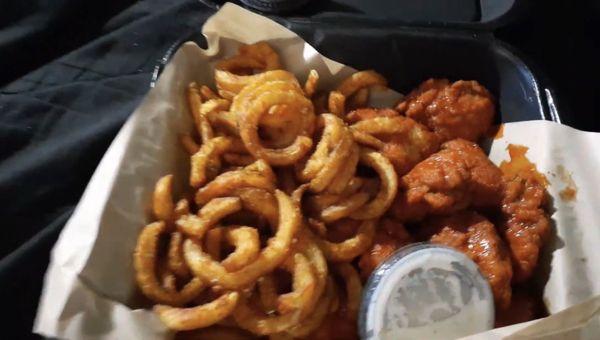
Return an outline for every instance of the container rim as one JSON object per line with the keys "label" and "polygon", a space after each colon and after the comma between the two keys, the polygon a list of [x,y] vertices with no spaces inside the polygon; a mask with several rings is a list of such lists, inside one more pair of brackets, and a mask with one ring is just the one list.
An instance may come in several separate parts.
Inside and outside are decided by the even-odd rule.
{"label": "container rim", "polygon": [[[415,27],[397,26],[399,27],[387,27],[394,31],[402,31],[413,32],[417,31],[430,32],[439,32],[449,36],[475,40],[498,48],[501,52],[514,59],[519,61],[531,74],[534,80],[535,89],[539,97],[542,110],[540,119],[561,123],[562,107],[559,102],[557,94],[552,83],[542,70],[532,61],[526,56],[515,48],[502,40],[496,38],[489,32],[476,32],[465,30],[448,30],[441,27]],[[191,41],[196,43],[203,47],[206,47],[206,40],[200,30],[194,30],[176,40],[167,48],[162,57],[158,59],[153,71],[150,81],[149,86],[154,87],[160,75],[178,48],[186,42]],[[306,24],[309,22],[293,21],[275,17],[275,21],[289,28],[293,23],[302,24]],[[339,27],[339,25],[330,23],[324,23],[321,27]],[[381,27],[363,26],[364,29],[379,29]],[[358,29],[355,24],[352,29]],[[198,0],[204,3],[206,0]]]}

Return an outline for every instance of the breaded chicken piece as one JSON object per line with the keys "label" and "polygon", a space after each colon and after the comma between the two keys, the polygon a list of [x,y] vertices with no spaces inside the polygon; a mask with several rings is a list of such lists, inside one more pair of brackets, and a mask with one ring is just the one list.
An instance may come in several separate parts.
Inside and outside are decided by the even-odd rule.
{"label": "breaded chicken piece", "polygon": [[380,222],[371,248],[361,256],[358,265],[360,269],[360,273],[363,280],[367,280],[370,275],[378,266],[392,255],[397,249],[414,242],[414,240],[405,228],[403,224],[388,218],[384,218]]}
{"label": "breaded chicken piece", "polygon": [[[371,147],[376,149],[389,159],[395,169],[398,176],[404,175],[419,162],[438,150],[440,145],[438,137],[424,126],[418,123],[412,119],[400,116],[390,117],[386,115],[363,119],[351,126],[357,143]],[[360,134],[368,136],[362,139]]]}
{"label": "breaded chicken piece", "polygon": [[462,210],[470,206],[479,207],[499,206],[502,198],[503,185],[502,180],[502,173],[498,167],[491,162],[477,144],[461,139],[443,143],[442,150],[432,155],[418,164],[400,180],[400,189],[391,210],[394,217],[401,221],[418,221],[428,214],[443,215]]}
{"label": "breaded chicken piece", "polygon": [[501,228],[508,245],[513,263],[515,274],[513,280],[518,283],[526,280],[531,276],[537,264],[541,248],[548,237],[550,230],[550,223],[548,215],[543,208],[546,197],[545,186],[534,178],[524,179],[517,177],[506,182],[502,207],[506,219]]}
{"label": "breaded chicken piece", "polygon": [[491,95],[486,88],[475,81],[468,81],[460,80],[451,84],[447,79],[430,79],[422,83],[407,96],[396,108],[401,113],[427,126],[433,131],[444,141],[460,138],[472,141],[476,141],[490,129],[495,112],[494,104]]}
{"label": "breaded chicken piece", "polygon": [[457,249],[468,256],[478,265],[480,270],[490,283],[496,304],[501,310],[510,307],[511,295],[512,264],[506,248],[502,240],[498,234],[493,224],[484,217],[472,211],[464,211],[456,214],[444,217],[435,217],[425,220],[422,224],[421,236],[433,243],[445,245]]}

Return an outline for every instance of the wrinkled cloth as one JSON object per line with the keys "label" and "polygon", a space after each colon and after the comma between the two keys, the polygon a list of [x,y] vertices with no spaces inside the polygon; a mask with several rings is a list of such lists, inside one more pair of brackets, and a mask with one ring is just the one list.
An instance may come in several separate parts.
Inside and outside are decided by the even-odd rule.
{"label": "wrinkled cloth", "polygon": [[[0,301],[11,308],[2,321],[6,338],[37,338],[30,332],[52,246],[86,186],[99,161],[119,129],[150,88],[151,79],[160,60],[174,43],[197,31],[214,10],[196,1],[141,1],[127,8],[127,1],[85,2],[59,0],[50,2],[40,1],[17,6],[18,1],[3,1],[0,24],[0,63],[3,67],[0,79],[0,135],[0,215],[2,219],[2,239],[0,243]],[[26,67],[34,67],[41,63],[47,63],[17,80],[9,81]]]}

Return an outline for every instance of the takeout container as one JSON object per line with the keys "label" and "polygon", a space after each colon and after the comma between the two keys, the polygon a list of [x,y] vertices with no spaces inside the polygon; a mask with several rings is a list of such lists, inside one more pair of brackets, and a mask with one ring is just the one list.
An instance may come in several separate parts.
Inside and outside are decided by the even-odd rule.
{"label": "takeout container", "polygon": [[[452,79],[476,79],[496,96],[498,114],[496,118],[498,123],[533,120],[561,121],[558,101],[551,85],[541,71],[509,45],[495,38],[494,30],[518,18],[526,8],[525,1],[497,0],[479,0],[472,12],[466,11],[473,16],[469,21],[467,13],[444,13],[448,10],[438,1],[427,1],[423,4],[413,1],[386,0],[369,5],[375,7],[393,6],[394,17],[385,15],[383,9],[373,14],[364,14],[358,11],[342,10],[315,15],[298,11],[282,16],[263,14],[298,34],[323,55],[357,69],[373,69],[385,75],[393,89],[402,93],[407,93],[423,81],[432,77],[446,77]],[[195,34],[183,37],[169,49],[158,65],[153,82],[172,55],[183,42],[193,41],[205,48],[206,42],[199,29]],[[464,6],[471,0],[457,1],[453,6]],[[356,6],[370,6],[360,5],[361,1],[356,1]]]}
{"label": "takeout container", "polygon": [[[337,59],[357,68],[373,68],[386,75],[395,90],[406,91],[427,77],[447,77],[479,80],[496,95],[502,122],[533,119],[553,119],[552,91],[507,47],[488,34],[436,28],[407,27],[351,29],[351,27],[324,22],[316,27],[299,19],[279,21],[299,32],[316,50],[282,27],[233,5],[227,5],[205,25],[210,49],[202,50],[194,44],[175,44],[176,50],[154,87],[122,128],[99,165],[73,215],[65,227],[52,253],[34,331],[47,336],[77,339],[141,338],[152,339],[168,338],[170,334],[153,313],[137,300],[131,256],[139,230],[147,222],[153,185],[157,178],[167,173],[186,178],[187,157],[178,144],[178,134],[191,128],[183,91],[191,80],[212,85],[212,70],[215,60],[234,52],[238,41],[248,43],[266,39],[278,49],[287,68],[302,78],[310,68],[316,68],[323,78],[324,87],[335,83],[352,73],[352,69],[318,54]],[[584,300],[600,294],[599,252],[600,232],[595,226],[600,215],[588,202],[600,202],[600,191],[580,184],[577,202],[554,201],[555,240],[547,246],[551,256],[542,260],[552,267],[543,293],[551,313],[574,308],[542,320],[516,326],[529,334],[538,334],[547,329],[548,319],[559,333],[566,329],[580,331],[600,308],[600,298],[581,304]],[[506,124],[503,138],[494,140],[490,148],[490,158],[497,163],[506,157],[507,142],[527,145],[530,149],[527,155],[543,173],[552,173],[558,164],[568,165],[574,182],[582,184],[600,182],[600,174],[590,174],[587,169],[600,167],[600,152],[591,146],[600,143],[600,135],[582,132],[549,122],[536,121]],[[549,177],[551,195],[556,198],[562,185],[558,177]],[[495,330],[486,336],[515,333],[515,328]],[[580,280],[570,280],[578,274]]]}

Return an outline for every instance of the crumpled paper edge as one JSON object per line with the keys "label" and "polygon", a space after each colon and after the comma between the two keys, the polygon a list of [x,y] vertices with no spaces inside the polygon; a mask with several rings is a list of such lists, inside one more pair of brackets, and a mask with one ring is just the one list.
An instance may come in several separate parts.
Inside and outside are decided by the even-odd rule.
{"label": "crumpled paper edge", "polygon": [[556,314],[540,319],[495,329],[482,333],[461,338],[461,340],[530,339],[530,338],[594,340],[598,338],[598,330],[600,327],[600,296],[597,296],[584,302],[564,310]]}

